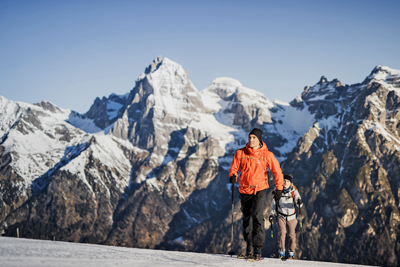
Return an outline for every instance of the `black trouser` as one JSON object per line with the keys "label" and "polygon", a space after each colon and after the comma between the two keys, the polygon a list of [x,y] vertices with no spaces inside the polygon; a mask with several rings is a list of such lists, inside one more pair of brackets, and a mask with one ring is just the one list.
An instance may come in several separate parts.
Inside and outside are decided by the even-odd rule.
{"label": "black trouser", "polygon": [[264,213],[266,208],[266,193],[267,189],[256,192],[256,195],[252,194],[240,194],[241,204],[241,208],[243,215],[243,233],[244,239],[247,243],[251,242],[253,246],[258,246],[262,247],[264,245],[265,239]]}

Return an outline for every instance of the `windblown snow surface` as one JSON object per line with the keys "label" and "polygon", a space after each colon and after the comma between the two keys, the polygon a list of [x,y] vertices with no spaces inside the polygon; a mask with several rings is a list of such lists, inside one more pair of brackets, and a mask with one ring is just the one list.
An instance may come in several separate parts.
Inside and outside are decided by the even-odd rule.
{"label": "windblown snow surface", "polygon": [[240,259],[226,255],[171,251],[131,248],[65,242],[59,241],[52,241],[5,237],[0,237],[0,266],[4,267],[15,266],[40,267],[53,266],[57,266],[61,267],[65,266],[84,267],[97,266],[95,267],[108,266],[201,266],[228,266],[232,267],[255,266],[305,266],[309,267],[316,266],[361,266],[356,265],[300,260],[285,261],[275,258],[266,258],[262,261],[253,263]]}

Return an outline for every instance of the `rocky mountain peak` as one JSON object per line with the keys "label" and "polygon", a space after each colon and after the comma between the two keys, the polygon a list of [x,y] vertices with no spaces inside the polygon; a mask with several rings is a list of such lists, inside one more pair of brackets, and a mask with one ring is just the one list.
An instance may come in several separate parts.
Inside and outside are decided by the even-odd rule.
{"label": "rocky mountain peak", "polygon": [[118,111],[112,134],[117,137],[128,140],[137,146],[144,149],[148,149],[160,156],[159,159],[162,163],[162,157],[166,156],[168,144],[171,133],[176,131],[182,128],[186,128],[191,121],[199,121],[199,113],[205,110],[198,91],[189,79],[188,72],[179,64],[167,58],[157,57],[145,70],[136,81],[135,86],[126,97],[125,105]]}
{"label": "rocky mountain peak", "polygon": [[162,56],[159,56],[155,58],[151,64],[150,62],[150,65],[146,68],[144,73],[147,74],[149,74],[155,71],[162,63]]}
{"label": "rocky mountain peak", "polygon": [[327,78],[324,76],[322,76],[319,81],[318,84],[321,84],[329,82]]}
{"label": "rocky mountain peak", "polygon": [[[165,113],[174,114],[180,118],[182,115],[181,111],[187,112],[188,111],[193,112],[202,109],[202,105],[196,100],[200,97],[198,91],[189,79],[188,72],[179,64],[167,58],[158,57],[154,61],[147,69],[151,68],[153,70],[149,74],[144,73],[140,76],[135,87],[131,92],[129,98],[133,98],[133,103],[146,100],[146,103],[143,103],[147,108],[154,107],[155,111]],[[157,64],[156,68],[153,64]],[[166,116],[161,114],[160,116]]]}
{"label": "rocky mountain peak", "polygon": [[375,66],[373,70],[372,70],[370,75],[375,75],[381,72],[388,73],[389,73],[394,70],[389,68],[390,67],[380,65],[376,65],[378,66]]}
{"label": "rocky mountain peak", "polygon": [[301,95],[302,98],[306,100],[319,100],[331,97],[333,95],[337,95],[338,87],[342,87],[343,85],[339,80],[335,79],[331,81],[330,81],[324,76],[322,76],[319,81],[318,83],[311,87],[307,86],[305,87],[303,92]]}
{"label": "rocky mountain peak", "polygon": [[234,94],[237,90],[239,88],[243,87],[243,86],[238,80],[226,77],[219,77],[221,78],[217,78],[214,80],[212,82],[205,90],[216,93],[217,95],[223,99],[225,99],[230,96]]}
{"label": "rocky mountain peak", "polygon": [[[136,81],[135,87],[128,93],[124,95],[111,94],[108,98],[104,97],[102,99],[96,98],[91,108],[86,114],[87,118],[94,119],[95,125],[102,129],[109,127],[124,115],[125,113],[132,123],[145,120],[148,121],[154,116],[162,118],[173,116],[182,117],[182,109],[186,112],[191,112],[203,109],[202,105],[198,100],[200,97],[198,91],[189,79],[188,72],[179,64],[167,58],[163,58],[160,56],[153,60]],[[164,123],[171,119],[169,118],[163,121]],[[128,127],[133,127],[133,124]]]}
{"label": "rocky mountain peak", "polygon": [[101,100],[97,97],[87,113],[86,112],[85,116],[93,120],[97,127],[103,129],[109,126],[117,120],[123,114],[122,109],[125,105],[126,100],[126,96],[120,96],[115,94],[111,94],[108,98],[104,96]]}
{"label": "rocky mountain peak", "polygon": [[209,86],[209,87],[214,86],[229,88],[234,88],[243,87],[242,83],[239,81],[235,79],[227,77],[221,77],[214,79]]}
{"label": "rocky mountain peak", "polygon": [[400,87],[400,71],[398,70],[392,69],[386,66],[382,66],[378,65],[373,69],[371,73],[363,82],[363,84],[366,84],[372,82],[370,81],[375,81],[381,83],[392,85],[396,87]]}
{"label": "rocky mountain peak", "polygon": [[162,58],[162,56],[159,56],[153,60],[145,70],[139,77],[136,82],[138,83],[146,77],[149,76],[148,79],[155,79],[170,76],[180,76],[180,77],[188,79],[188,72],[179,64],[167,58]]}
{"label": "rocky mountain peak", "polygon": [[325,76],[321,76],[320,81],[313,86],[306,86],[303,91],[301,95],[300,95],[290,102],[290,105],[299,109],[303,109],[307,106],[309,111],[316,116],[315,119],[320,119],[337,113],[340,105],[338,102],[345,88],[345,87],[338,79],[334,79],[330,82]]}
{"label": "rocky mountain peak", "polygon": [[43,101],[39,103],[35,103],[34,105],[38,106],[53,113],[57,113],[62,112],[61,109],[54,104],[46,100],[43,100]]}
{"label": "rocky mountain peak", "polygon": [[335,84],[336,87],[344,86],[339,80],[335,78],[335,79],[332,80],[332,83]]}

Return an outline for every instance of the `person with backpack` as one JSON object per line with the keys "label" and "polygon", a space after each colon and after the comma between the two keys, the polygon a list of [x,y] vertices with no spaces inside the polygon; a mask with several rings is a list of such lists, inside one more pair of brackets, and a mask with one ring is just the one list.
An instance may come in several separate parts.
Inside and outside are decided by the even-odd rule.
{"label": "person with backpack", "polygon": [[296,235],[295,230],[297,223],[295,207],[297,203],[300,209],[303,206],[301,198],[299,193],[297,189],[293,184],[293,177],[290,175],[284,175],[284,179],[283,190],[281,197],[279,201],[274,200],[273,198],[269,220],[271,224],[274,216],[278,227],[278,235],[277,239],[279,254],[279,258],[285,259],[285,243],[286,235],[288,232],[289,238],[289,255],[288,259],[293,260],[294,258],[294,252],[296,248]]}
{"label": "person with backpack", "polygon": [[269,186],[267,173],[268,169],[275,175],[275,181],[276,189],[275,198],[278,202],[283,189],[283,175],[279,163],[273,154],[268,150],[266,145],[262,140],[262,130],[255,128],[249,133],[248,142],[245,147],[236,151],[229,172],[229,180],[232,184],[236,182],[240,175],[239,188],[241,204],[241,210],[243,214],[243,236],[247,245],[245,257],[257,260],[261,260],[261,251],[265,241],[264,214],[266,207],[267,190]]}

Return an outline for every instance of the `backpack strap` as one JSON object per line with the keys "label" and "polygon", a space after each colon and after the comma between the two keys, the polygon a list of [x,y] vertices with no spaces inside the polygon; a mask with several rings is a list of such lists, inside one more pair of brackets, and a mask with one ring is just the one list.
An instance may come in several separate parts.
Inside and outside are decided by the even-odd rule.
{"label": "backpack strap", "polygon": [[296,214],[295,212],[292,214],[285,214],[279,211],[278,210],[279,215],[281,215],[286,218],[285,219],[287,222],[287,219],[288,217]]}
{"label": "backpack strap", "polygon": [[295,191],[297,191],[296,185],[295,187],[293,184],[294,189],[295,190],[291,191],[291,193],[293,200],[294,206],[296,206],[295,199]]}

